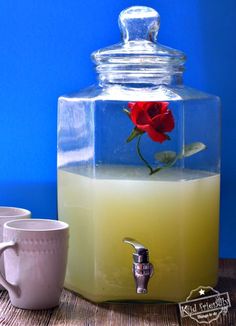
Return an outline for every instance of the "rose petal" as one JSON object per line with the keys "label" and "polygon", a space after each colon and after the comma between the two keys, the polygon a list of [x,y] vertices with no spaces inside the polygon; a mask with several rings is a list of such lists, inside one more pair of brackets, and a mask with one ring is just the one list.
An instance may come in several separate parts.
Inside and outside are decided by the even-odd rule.
{"label": "rose petal", "polygon": [[168,108],[169,102],[161,102],[162,104],[161,109],[161,113],[166,113],[164,112],[169,111]]}
{"label": "rose petal", "polygon": [[144,124],[140,125],[138,124],[135,126],[140,130],[146,132],[149,130],[150,126],[149,124]]}
{"label": "rose petal", "polygon": [[130,117],[132,121],[135,125],[141,124],[141,125],[149,123],[151,123],[151,120],[147,114],[148,113],[144,110],[141,102],[138,102],[134,104],[136,105],[131,105],[130,108]]}
{"label": "rose petal", "polygon": [[128,105],[129,108],[131,109],[136,106],[136,103],[134,102],[129,102]]}
{"label": "rose petal", "polygon": [[168,110],[168,114],[167,112],[164,116],[164,122],[163,120],[165,132],[169,132],[173,130],[175,126],[174,118],[172,112]]}
{"label": "rose petal", "polygon": [[152,118],[161,113],[161,103],[157,102],[158,103],[149,103],[149,105],[147,109],[148,115]]}
{"label": "rose petal", "polygon": [[145,131],[147,132],[149,136],[153,141],[161,143],[168,139],[169,139],[169,137],[163,133],[161,133],[155,130],[152,126],[148,126]]}
{"label": "rose petal", "polygon": [[147,111],[149,116],[152,118],[159,114],[164,113],[168,110],[167,109],[169,103],[167,102],[147,102],[147,106],[145,106],[145,107]]}
{"label": "rose petal", "polygon": [[151,125],[158,131],[161,132],[169,132],[173,130],[174,126],[174,119],[172,114],[171,111],[168,110],[168,112],[159,115],[153,118],[152,121]]}
{"label": "rose petal", "polygon": [[146,111],[139,111],[139,113],[137,115],[136,121],[137,125],[151,124],[151,120],[149,116],[148,116]]}
{"label": "rose petal", "polygon": [[[132,121],[136,126],[137,123],[137,118],[139,114],[140,110],[141,111],[143,110],[137,106],[135,102],[134,105],[130,106],[132,105],[129,105],[130,111],[130,117]],[[132,104],[134,103],[130,103],[128,104]]]}

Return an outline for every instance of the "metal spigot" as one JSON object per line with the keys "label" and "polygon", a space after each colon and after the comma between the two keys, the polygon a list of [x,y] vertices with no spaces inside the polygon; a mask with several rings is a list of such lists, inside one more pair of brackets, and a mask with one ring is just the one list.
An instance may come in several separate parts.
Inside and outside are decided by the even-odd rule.
{"label": "metal spigot", "polygon": [[141,294],[149,293],[148,292],[148,288],[147,290],[149,280],[152,276],[154,271],[153,265],[149,262],[149,254],[148,249],[146,249],[143,245],[139,243],[135,240],[130,238],[125,238],[124,237],[123,242],[131,245],[135,248],[136,252],[134,253],[133,254],[133,265],[132,270],[135,281],[136,287],[136,293]]}

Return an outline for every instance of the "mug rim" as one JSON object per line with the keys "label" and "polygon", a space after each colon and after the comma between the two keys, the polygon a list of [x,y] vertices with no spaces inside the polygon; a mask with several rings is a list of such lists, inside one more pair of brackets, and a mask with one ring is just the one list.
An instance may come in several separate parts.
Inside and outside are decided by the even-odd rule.
{"label": "mug rim", "polygon": [[[17,219],[19,217],[24,217],[28,215],[32,216],[31,215],[31,211],[30,211],[27,209],[18,207],[10,206],[0,206],[0,219],[9,218],[15,218]],[[5,215],[1,213],[2,208],[3,209],[6,209],[13,212],[12,213],[11,215]],[[17,214],[13,214],[14,211],[18,211],[18,213]]]}
{"label": "mug rim", "polygon": [[[66,223],[62,221],[50,219],[44,219],[35,218],[31,219],[17,219],[5,222],[3,227],[6,229],[17,231],[26,232],[51,232],[60,231],[64,230],[69,229],[69,225]],[[55,223],[55,226],[50,228],[44,228],[30,227],[32,228],[21,227],[20,225],[25,223],[29,223],[33,224],[33,223],[37,224],[39,222],[44,222],[49,224],[53,222]]]}

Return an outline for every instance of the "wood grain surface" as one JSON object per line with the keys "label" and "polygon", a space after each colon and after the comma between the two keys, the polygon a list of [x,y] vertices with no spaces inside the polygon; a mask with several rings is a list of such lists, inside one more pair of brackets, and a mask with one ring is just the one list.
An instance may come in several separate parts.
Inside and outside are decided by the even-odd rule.
{"label": "wood grain surface", "polygon": [[[42,311],[30,311],[13,308],[9,301],[8,295],[6,291],[0,291],[0,326],[69,326],[73,325],[80,326],[133,326],[147,326],[158,325],[173,326],[177,325],[188,326],[196,326],[200,324],[189,319],[181,319],[179,313],[177,304],[136,304],[132,303],[124,304],[107,303],[99,304],[94,304],[64,289],[61,298],[61,302],[59,307],[54,309]],[[216,321],[209,324],[212,326],[217,325],[232,326],[236,326],[236,260],[228,259],[220,260],[220,276],[217,288],[220,292],[229,292],[232,306],[226,316],[222,316]]]}

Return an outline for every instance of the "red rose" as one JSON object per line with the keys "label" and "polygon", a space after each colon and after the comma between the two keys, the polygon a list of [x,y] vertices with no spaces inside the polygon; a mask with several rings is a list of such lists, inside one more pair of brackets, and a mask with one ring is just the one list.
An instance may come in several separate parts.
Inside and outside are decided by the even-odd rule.
{"label": "red rose", "polygon": [[132,121],[138,130],[142,132],[146,132],[153,141],[161,143],[171,138],[165,133],[172,131],[175,125],[174,120],[172,113],[168,108],[168,102],[129,102],[128,106],[130,110],[130,117]]}

